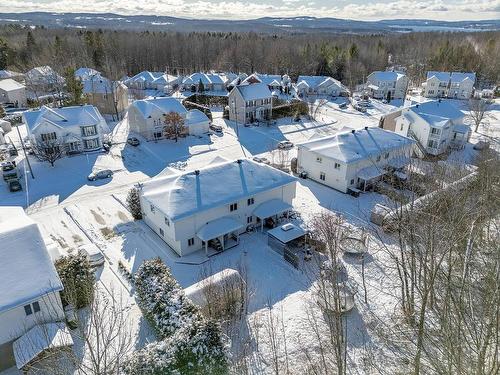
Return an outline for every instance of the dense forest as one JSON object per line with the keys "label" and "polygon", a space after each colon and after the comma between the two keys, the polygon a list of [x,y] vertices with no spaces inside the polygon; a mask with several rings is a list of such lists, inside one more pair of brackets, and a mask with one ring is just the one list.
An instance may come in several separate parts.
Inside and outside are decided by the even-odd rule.
{"label": "dense forest", "polygon": [[387,68],[389,55],[393,64],[406,66],[411,80],[416,84],[422,80],[427,70],[472,71],[477,72],[479,88],[490,86],[500,81],[500,32],[454,33],[402,33],[371,35],[321,34],[272,35],[253,33],[215,33],[145,32],[65,29],[27,28],[17,25],[0,26],[0,69],[25,71],[35,66],[48,65],[61,72],[68,67],[90,66],[102,71],[110,77],[115,79],[144,70],[153,70],[184,74],[196,71],[219,70],[239,72],[261,72],[279,74],[287,73],[294,78],[301,74],[316,74],[333,76],[351,87],[362,82],[370,71]]}

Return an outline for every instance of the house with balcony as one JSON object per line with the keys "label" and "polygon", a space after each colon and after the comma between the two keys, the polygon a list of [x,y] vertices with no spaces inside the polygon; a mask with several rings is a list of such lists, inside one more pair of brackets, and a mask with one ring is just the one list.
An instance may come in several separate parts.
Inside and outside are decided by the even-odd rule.
{"label": "house with balcony", "polygon": [[39,110],[27,111],[23,113],[23,121],[26,125],[29,137],[33,145],[44,147],[54,147],[61,148],[67,154],[96,151],[102,149],[104,134],[109,133],[109,129],[106,122],[97,108],[91,105],[84,105],[80,106],[75,106],[56,108],[51,108],[43,105]]}
{"label": "house with balcony", "polygon": [[246,159],[233,161],[217,160],[199,170],[184,172],[167,170],[139,185],[141,208],[144,222],[172,249],[181,257],[203,249],[207,255],[224,250],[239,244],[239,237],[250,228],[263,229],[264,224],[278,223],[278,217],[292,209],[292,203],[296,190],[296,177],[269,166]]}
{"label": "house with balcony", "polygon": [[456,72],[447,72],[429,71],[427,74],[427,79],[422,85],[423,88],[422,95],[428,98],[442,98],[463,99],[467,99],[471,98],[473,94],[476,77],[475,73],[469,72],[470,73]]}
{"label": "house with balcony", "polygon": [[408,85],[408,78],[405,73],[397,71],[376,71],[368,75],[365,88],[374,99],[401,99],[405,98]]}
{"label": "house with balcony", "polygon": [[335,96],[349,96],[349,90],[339,81],[331,77],[323,76],[299,76],[295,87],[297,93],[300,97],[304,97],[312,95]]}
{"label": "house with balcony", "polygon": [[17,345],[28,335],[35,330],[43,331],[47,324],[57,326],[55,333],[65,330],[64,321],[65,317],[59,293],[63,290],[63,285],[50,258],[38,226],[24,211],[21,207],[4,206],[0,208],[0,284],[2,288],[0,295],[0,372],[15,365],[21,369],[34,358],[32,353],[39,354],[47,348],[43,339],[28,341],[29,345]]}
{"label": "house with balcony", "polygon": [[328,186],[345,193],[352,192],[358,193],[369,189],[386,174],[392,171],[402,169],[409,161],[415,141],[407,137],[379,128],[364,127],[364,129],[358,130],[343,131],[337,134],[308,141],[297,145],[297,164],[298,172],[307,174],[307,178]]}
{"label": "house with balcony", "polygon": [[252,84],[244,84],[235,86],[229,94],[228,102],[229,112],[229,119],[243,124],[252,123],[256,121],[265,121],[271,119],[272,113],[272,94],[268,86],[264,83],[256,83]]}
{"label": "house with balcony", "polygon": [[394,131],[399,134],[410,137],[416,140],[418,149],[421,156],[427,155],[439,155],[445,153],[451,148],[459,149],[464,147],[470,136],[470,127],[464,124],[465,114],[457,108],[450,102],[438,100],[435,100],[417,104],[402,109],[400,114],[395,120]]}
{"label": "house with balcony", "polygon": [[162,139],[165,138],[165,117],[168,113],[173,112],[177,113],[182,120],[184,127],[188,135],[200,135],[208,132],[210,120],[204,113],[197,109],[187,110],[178,98],[171,97],[161,97],[134,101],[129,108],[128,113],[128,119],[130,131],[140,135],[149,141]]}

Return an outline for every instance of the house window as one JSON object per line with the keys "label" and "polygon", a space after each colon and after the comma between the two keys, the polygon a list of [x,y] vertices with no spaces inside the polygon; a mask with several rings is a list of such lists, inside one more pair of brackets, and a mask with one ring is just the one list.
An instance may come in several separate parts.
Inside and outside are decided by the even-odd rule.
{"label": "house window", "polygon": [[325,181],[325,179],[326,177],[324,172],[320,172],[320,180]]}
{"label": "house window", "polygon": [[99,139],[95,138],[97,139],[84,140],[84,148],[87,149],[95,149],[99,147]]}
{"label": "house window", "polygon": [[97,134],[97,129],[96,125],[92,125],[94,126],[89,126],[81,127],[81,135],[84,137],[93,136]]}
{"label": "house window", "polygon": [[193,246],[194,244],[194,238],[190,238],[189,240],[188,238],[188,246]]}
{"label": "house window", "polygon": [[166,217],[164,217],[164,221],[167,226],[170,226],[170,222],[168,218]]}
{"label": "house window", "polygon": [[162,228],[159,228],[160,235],[163,236],[164,236],[164,232]]}
{"label": "house window", "polygon": [[237,210],[237,203],[234,203],[230,205],[230,211],[232,212]]}
{"label": "house window", "polygon": [[150,207],[150,211],[153,213],[155,213],[155,206],[151,204]]}
{"label": "house window", "polygon": [[159,139],[157,138],[162,138],[162,132],[154,132],[154,138]]}
{"label": "house window", "polygon": [[432,140],[429,140],[428,143],[428,147],[433,148],[437,148],[437,144],[438,145],[436,141]]}
{"label": "house window", "polygon": [[321,157],[317,157],[316,160],[318,163],[322,163],[322,158]]}
{"label": "house window", "polygon": [[335,163],[334,166],[335,169],[340,169],[341,165],[339,163]]}
{"label": "house window", "polygon": [[253,205],[254,203],[254,198],[252,197],[253,198],[248,198],[247,203],[249,205]]}
{"label": "house window", "polygon": [[33,313],[32,308],[30,304],[26,305],[25,304],[24,308],[26,316],[28,316],[32,314]]}
{"label": "house window", "polygon": [[381,156],[379,154],[376,159],[377,163],[378,162],[381,160]]}
{"label": "house window", "polygon": [[389,158],[389,152],[387,153],[385,153],[384,158],[387,159]]}
{"label": "house window", "polygon": [[50,132],[52,133],[47,133],[41,134],[41,138],[42,142],[47,142],[52,141],[57,139],[57,136],[55,132]]}
{"label": "house window", "polygon": [[40,306],[38,301],[34,301],[36,302],[33,302],[32,307],[33,307],[33,311],[36,313],[40,311]]}
{"label": "house window", "polygon": [[405,124],[401,123],[400,130],[401,132],[403,129],[404,125]]}
{"label": "house window", "polygon": [[248,216],[247,219],[247,224],[249,224],[253,222],[253,216]]}
{"label": "house window", "polygon": [[353,185],[355,180],[353,178],[352,180],[351,178],[350,185]]}
{"label": "house window", "polygon": [[431,134],[439,135],[440,133],[440,129],[435,128],[431,128]]}

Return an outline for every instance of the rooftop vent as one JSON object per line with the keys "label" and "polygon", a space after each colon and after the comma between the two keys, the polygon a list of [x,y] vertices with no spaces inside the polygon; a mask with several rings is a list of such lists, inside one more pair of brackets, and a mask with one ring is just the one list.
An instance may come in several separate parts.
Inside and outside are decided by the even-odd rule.
{"label": "rooftop vent", "polygon": [[416,104],[416,108],[419,108],[419,104]]}

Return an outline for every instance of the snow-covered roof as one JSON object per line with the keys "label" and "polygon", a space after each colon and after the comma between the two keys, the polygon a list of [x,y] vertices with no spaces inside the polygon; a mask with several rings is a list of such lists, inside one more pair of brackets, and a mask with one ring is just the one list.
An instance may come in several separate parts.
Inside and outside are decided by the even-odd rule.
{"label": "snow-covered roof", "polygon": [[251,100],[262,99],[271,97],[271,92],[266,84],[262,83],[255,83],[257,84],[243,85],[238,85],[233,88],[233,90],[238,90],[245,101]]}
{"label": "snow-covered roof", "polygon": [[25,214],[24,210],[20,207],[7,206],[0,209],[0,283],[2,290],[0,294],[0,312],[24,305],[48,293],[62,290],[63,287],[55,268],[51,261],[37,224]]}
{"label": "snow-covered roof", "polygon": [[9,70],[0,70],[0,79],[3,79],[17,77],[23,76],[23,73],[13,71]]}
{"label": "snow-covered roof", "polygon": [[317,87],[331,82],[336,84],[340,87],[344,86],[337,80],[331,77],[325,76],[299,76],[297,80],[297,85],[302,84],[300,83],[305,84],[310,87]]}
{"label": "snow-covered roof", "polygon": [[90,94],[92,93],[97,94],[107,94],[112,92],[113,88],[115,88],[115,90],[118,85],[122,84],[117,82],[114,83],[107,78],[99,74],[98,74],[85,79],[82,81],[83,85],[83,94]]}
{"label": "snow-covered roof", "polygon": [[171,97],[161,97],[159,98],[153,98],[141,100],[137,100],[133,102],[131,106],[133,106],[137,108],[144,118],[148,118],[154,110],[158,110],[165,114],[171,112],[176,112],[182,115],[187,113],[186,107],[184,107],[179,99]]}
{"label": "snow-covered roof", "polygon": [[26,87],[25,86],[14,80],[9,78],[9,79],[0,80],[0,89],[4,90],[5,91],[11,91],[16,90],[23,89]]}
{"label": "snow-covered roof", "polygon": [[129,78],[124,79],[123,82],[127,84],[138,82],[147,82],[157,84],[166,84],[170,82],[175,81],[177,77],[160,72],[143,71]]}
{"label": "snow-covered roof", "polygon": [[69,331],[65,324],[61,322],[54,322],[36,325],[32,328],[13,343],[13,350],[17,368],[21,369],[46,350],[51,350],[63,347],[73,346],[73,340]]}
{"label": "snow-covered roof", "polygon": [[299,147],[336,160],[349,163],[374,156],[392,150],[397,150],[403,147],[415,143],[412,139],[402,136],[393,132],[378,128],[366,128],[364,129],[341,133],[335,135],[309,141],[298,145]]}
{"label": "snow-covered roof", "polygon": [[437,78],[440,81],[444,81],[448,82],[450,79],[450,73],[448,72],[432,71],[428,71],[427,74],[427,79],[429,79],[433,77],[433,76]]}
{"label": "snow-covered roof", "polygon": [[257,73],[253,73],[242,81],[242,84],[246,84],[250,83],[254,80],[256,80],[260,82],[269,86],[272,86],[281,85],[282,79],[281,75],[263,74]]}
{"label": "snow-covered roof", "polygon": [[187,125],[191,124],[195,124],[209,121],[209,118],[201,111],[197,109],[192,109],[187,112],[186,117],[186,123]]}
{"label": "snow-covered roof", "polygon": [[293,207],[289,204],[280,199],[273,199],[262,203],[252,212],[255,216],[261,219],[265,219],[274,215],[280,214],[284,212],[292,209]]}
{"label": "snow-covered roof", "polygon": [[465,124],[457,124],[453,126],[453,131],[459,133],[464,134],[468,134],[470,131],[470,126],[469,126]]}
{"label": "snow-covered roof", "polygon": [[459,83],[467,79],[469,79],[474,83],[476,79],[476,74],[471,72],[466,73],[464,72],[452,72],[451,74],[450,81],[453,83]]}
{"label": "snow-covered roof", "polygon": [[426,102],[413,105],[408,110],[415,113],[426,121],[430,124],[436,126],[444,126],[448,120],[458,120],[462,119],[465,115],[461,111],[448,101],[431,100]]}
{"label": "snow-covered roof", "polygon": [[240,73],[227,85],[230,86],[235,86],[239,84],[240,84],[249,76],[245,73]]}
{"label": "snow-covered roof", "polygon": [[225,84],[226,80],[221,74],[215,73],[202,73],[198,72],[192,74],[184,79],[182,83],[185,84],[198,84],[200,80],[204,85],[213,84]]}
{"label": "snow-covered roof", "polygon": [[64,81],[64,78],[62,77],[58,74],[49,66],[39,66],[41,67],[36,67],[28,71],[25,75],[27,79],[34,79],[42,77],[46,78],[47,80],[52,82],[56,80],[60,81]]}
{"label": "snow-covered roof", "polygon": [[221,236],[238,230],[244,226],[241,223],[233,218],[227,216],[220,218],[216,219],[209,222],[200,228],[200,230],[195,234],[203,241],[208,241]]}
{"label": "snow-covered roof", "polygon": [[92,68],[84,67],[80,67],[82,68],[77,69],[74,74],[75,76],[76,77],[82,80],[86,80],[91,78],[94,76],[102,74],[98,71]]}
{"label": "snow-covered roof", "polygon": [[157,207],[172,220],[178,220],[202,211],[234,202],[240,199],[295,182],[297,178],[269,166],[246,159],[238,161],[233,161],[210,165],[198,171],[184,172],[174,175],[155,177],[142,184],[142,194],[150,203]]}
{"label": "snow-covered roof", "polygon": [[48,122],[60,128],[64,128],[76,126],[89,126],[102,124],[103,119],[98,109],[91,105],[84,105],[80,106],[73,106],[57,108],[51,108],[43,105],[40,110],[28,111],[24,112],[23,114],[27,127],[32,131],[40,124],[43,122]]}
{"label": "snow-covered roof", "polygon": [[368,77],[368,78],[372,77],[377,81],[396,81],[400,79],[401,78],[406,76],[404,73],[396,71],[373,71]]}
{"label": "snow-covered roof", "polygon": [[274,237],[283,243],[287,243],[305,235],[307,231],[301,227],[288,222],[287,224],[282,225],[272,229],[267,232],[270,236]]}

